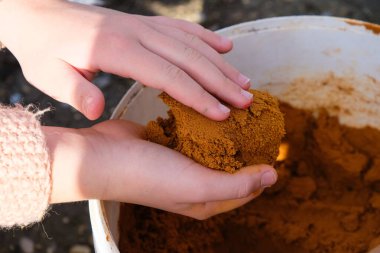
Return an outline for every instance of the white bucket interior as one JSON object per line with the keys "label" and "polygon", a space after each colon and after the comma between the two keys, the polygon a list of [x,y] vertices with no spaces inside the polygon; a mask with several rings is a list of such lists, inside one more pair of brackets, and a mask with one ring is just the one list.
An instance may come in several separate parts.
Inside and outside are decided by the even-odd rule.
{"label": "white bucket interior", "polygon": [[[307,17],[289,17],[268,19],[240,24],[224,29],[218,32],[232,38],[234,42],[234,49],[229,53],[225,55],[226,59],[243,73],[251,78],[254,89],[265,89],[275,95],[281,94],[293,80],[301,77],[308,78],[318,78],[333,73],[338,76],[354,79],[358,85],[369,77],[380,81],[380,35],[359,22],[336,18],[324,17]],[[160,92],[136,83],[127,93],[114,112],[113,118],[128,119],[144,125],[158,116],[166,116],[167,107],[156,97]],[[116,246],[119,235],[117,227],[119,212],[119,203],[91,200],[90,205],[91,220],[93,227],[94,242],[97,252],[108,253],[115,253],[119,251]]]}

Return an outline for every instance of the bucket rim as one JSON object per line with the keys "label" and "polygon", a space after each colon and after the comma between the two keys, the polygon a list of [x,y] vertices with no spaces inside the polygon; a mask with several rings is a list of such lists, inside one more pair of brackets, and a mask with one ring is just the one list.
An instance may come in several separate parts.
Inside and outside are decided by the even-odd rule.
{"label": "bucket rim", "polygon": [[340,30],[352,30],[370,33],[380,36],[380,24],[373,23],[351,18],[332,16],[310,15],[295,15],[291,16],[282,16],[266,18],[243,22],[220,29],[214,32],[224,35],[228,35],[234,37],[234,35],[241,35],[246,33],[257,32],[268,30],[300,29],[301,28],[334,28]]}

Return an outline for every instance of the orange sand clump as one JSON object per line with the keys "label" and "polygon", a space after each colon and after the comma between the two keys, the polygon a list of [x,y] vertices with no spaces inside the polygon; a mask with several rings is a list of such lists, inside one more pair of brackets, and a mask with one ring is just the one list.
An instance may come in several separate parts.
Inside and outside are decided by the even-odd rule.
{"label": "orange sand clump", "polygon": [[277,99],[264,92],[249,90],[254,96],[253,104],[246,110],[231,108],[231,112],[230,116],[227,120],[219,122],[213,121],[203,116],[192,109],[183,105],[165,94],[160,95],[162,99],[170,108],[168,120],[160,118],[154,121],[148,123],[146,132],[148,140],[163,145],[167,146],[182,153],[208,168],[224,170],[231,173],[244,166],[256,164],[274,164],[277,156],[281,140],[285,133],[283,115],[280,111]]}

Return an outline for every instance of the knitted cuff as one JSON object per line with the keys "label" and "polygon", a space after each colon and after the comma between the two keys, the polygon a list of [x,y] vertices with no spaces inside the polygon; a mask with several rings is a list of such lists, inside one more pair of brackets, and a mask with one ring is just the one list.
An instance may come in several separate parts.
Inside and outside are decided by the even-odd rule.
{"label": "knitted cuff", "polygon": [[42,113],[34,113],[27,108],[17,105],[14,107],[5,107],[0,105],[0,226],[8,228],[14,226],[25,226],[31,223],[40,221],[43,217],[49,204],[49,199],[51,191],[51,171],[49,158],[44,136],[42,132],[39,117]]}

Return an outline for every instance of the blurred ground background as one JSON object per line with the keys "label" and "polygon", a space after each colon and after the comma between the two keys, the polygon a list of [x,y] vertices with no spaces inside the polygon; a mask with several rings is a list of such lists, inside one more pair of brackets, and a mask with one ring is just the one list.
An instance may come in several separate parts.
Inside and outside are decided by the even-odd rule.
{"label": "blurred ground background", "polygon": [[[107,7],[130,13],[149,15],[164,15],[187,19],[194,22],[198,22],[209,28],[214,30],[245,21],[268,17],[305,14],[349,17],[377,23],[380,23],[380,0],[374,0],[274,0],[147,0],[100,0],[94,1]],[[93,252],[91,229],[89,219],[87,202],[53,206],[47,218],[41,223],[23,230],[15,229],[8,231],[0,231],[0,253],[11,252],[30,253],[34,252],[59,253],[67,252],[74,253],[86,253]],[[26,104],[32,103],[37,104],[42,109],[51,106],[55,109],[43,117],[44,125],[52,125],[77,128],[90,126],[95,123],[87,120],[79,113],[67,105],[55,102],[54,100],[38,91],[27,83],[23,76],[16,59],[8,51],[4,50],[0,54],[0,103],[5,104],[21,103]],[[106,97],[106,109],[103,115],[98,121],[107,119],[118,102],[130,86],[133,81],[102,73],[97,76],[94,82],[101,88]]]}

